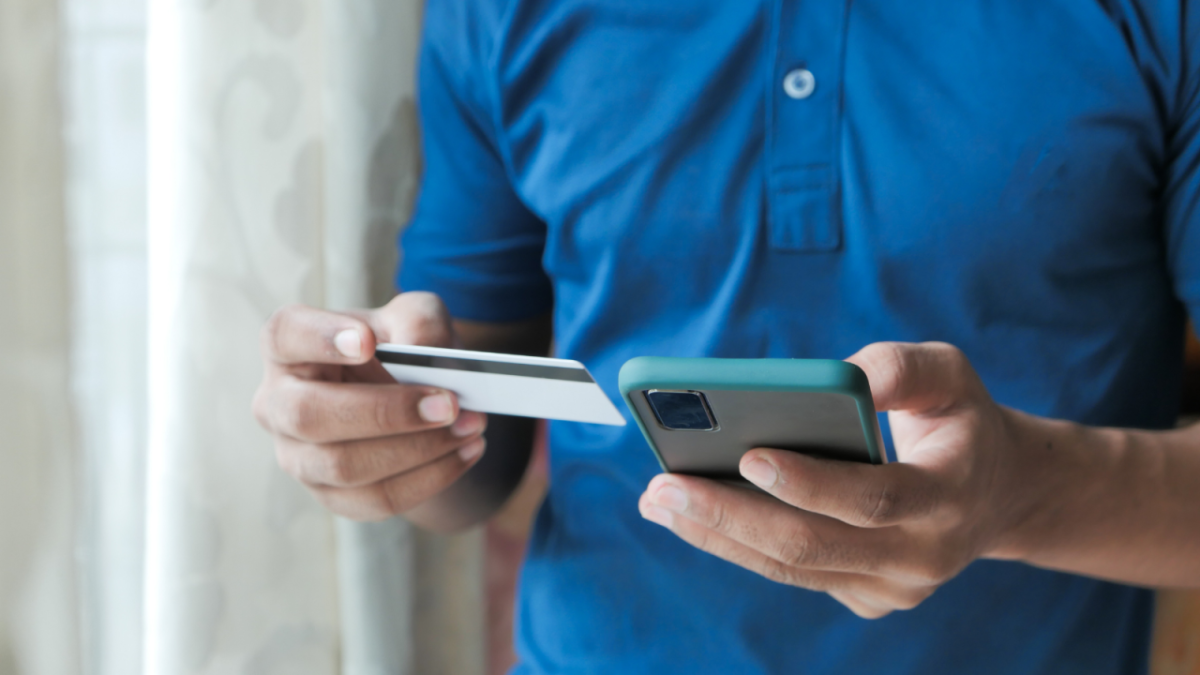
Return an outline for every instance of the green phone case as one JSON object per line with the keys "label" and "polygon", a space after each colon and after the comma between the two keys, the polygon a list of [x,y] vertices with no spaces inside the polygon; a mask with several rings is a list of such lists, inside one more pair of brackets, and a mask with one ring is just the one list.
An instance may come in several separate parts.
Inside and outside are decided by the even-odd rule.
{"label": "green phone case", "polygon": [[[637,357],[625,363],[619,373],[619,390],[664,471],[739,480],[738,463],[744,452],[755,447],[781,448],[826,457],[877,464],[887,461],[867,377],[858,366],[838,360]],[[672,430],[662,425],[646,393],[703,393],[712,430]]]}

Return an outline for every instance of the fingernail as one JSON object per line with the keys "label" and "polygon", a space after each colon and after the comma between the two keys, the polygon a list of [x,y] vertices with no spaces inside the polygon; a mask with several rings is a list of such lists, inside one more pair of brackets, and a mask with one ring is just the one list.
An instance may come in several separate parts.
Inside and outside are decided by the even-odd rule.
{"label": "fingernail", "polygon": [[461,437],[468,437],[476,434],[483,430],[486,421],[484,415],[480,413],[471,411],[461,411],[459,416],[451,428],[451,433],[456,436]]}
{"label": "fingernail", "polygon": [[334,343],[339,353],[348,358],[361,358],[362,352],[362,344],[361,335],[357,329],[348,329],[337,333],[334,339]]}
{"label": "fingernail", "polygon": [[439,393],[427,396],[420,401],[418,405],[418,410],[420,415],[425,421],[433,423],[446,422],[450,421],[454,414],[454,406],[448,394],[443,393]]}
{"label": "fingernail", "polygon": [[754,484],[764,489],[768,489],[774,487],[778,479],[778,472],[772,464],[762,459],[754,459],[743,467],[741,471],[742,475],[748,480]]}
{"label": "fingernail", "polygon": [[674,514],[656,506],[648,505],[643,508],[642,514],[644,518],[662,526],[668,528],[673,527]]}
{"label": "fingernail", "polygon": [[687,510],[688,504],[688,497],[683,491],[676,487],[668,484],[661,487],[655,492],[652,499],[653,503],[671,511],[681,513]]}
{"label": "fingernail", "polygon": [[459,449],[458,454],[461,460],[465,462],[470,462],[482,454],[486,445],[485,439],[480,438]]}

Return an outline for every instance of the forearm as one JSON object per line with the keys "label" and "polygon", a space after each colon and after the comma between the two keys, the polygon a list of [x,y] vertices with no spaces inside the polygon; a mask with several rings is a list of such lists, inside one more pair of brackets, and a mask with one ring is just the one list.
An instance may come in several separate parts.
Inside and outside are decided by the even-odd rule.
{"label": "forearm", "polygon": [[[500,509],[512,494],[525,474],[532,451],[536,421],[528,418],[490,415],[485,435],[487,446],[484,455],[475,466],[444,491],[405,514],[406,518],[423,529],[442,532],[461,530],[487,520]],[[550,320],[548,315],[530,321],[507,324],[491,324],[455,321],[455,330],[462,347],[467,349],[542,356],[548,353],[550,341]]]}
{"label": "forearm", "polygon": [[1043,419],[1013,412],[1012,420],[1023,446],[1015,452],[1020,456],[1022,484],[1011,486],[1012,490],[1029,496],[1014,501],[1013,517],[992,556],[1021,560],[1037,566],[1152,587],[1200,587],[1200,426],[1161,432],[1095,428]]}

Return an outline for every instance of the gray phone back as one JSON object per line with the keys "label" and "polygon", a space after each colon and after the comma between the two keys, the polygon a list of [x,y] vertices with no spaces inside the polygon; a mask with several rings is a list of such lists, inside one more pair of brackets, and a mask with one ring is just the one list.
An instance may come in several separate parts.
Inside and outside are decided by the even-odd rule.
{"label": "gray phone back", "polygon": [[677,430],[664,427],[647,400],[646,390],[631,392],[629,397],[667,470],[725,480],[742,480],[738,471],[740,458],[748,450],[759,447],[780,448],[828,458],[871,463],[871,456],[856,401],[846,394],[822,392],[711,390],[698,390],[707,401],[715,426],[712,430]]}

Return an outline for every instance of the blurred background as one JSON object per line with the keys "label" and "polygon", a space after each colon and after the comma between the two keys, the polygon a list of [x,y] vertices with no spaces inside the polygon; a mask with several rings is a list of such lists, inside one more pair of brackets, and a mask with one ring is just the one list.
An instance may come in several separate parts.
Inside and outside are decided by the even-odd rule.
{"label": "blurred background", "polygon": [[[334,520],[275,467],[269,440],[249,415],[249,402],[260,375],[256,334],[271,310],[290,301],[341,309],[382,304],[391,294],[395,235],[409,216],[420,168],[412,76],[422,10],[417,0],[0,0],[0,545],[0,675],[261,674],[501,673],[511,661],[511,591],[533,513],[546,487],[540,459],[517,496],[487,529],[449,538],[423,534],[398,521],[366,526]],[[1200,675],[1200,600],[1196,594],[1161,593],[1153,669],[1156,675]],[[1200,413],[1200,343],[1192,342],[1184,400],[1192,414]]]}

